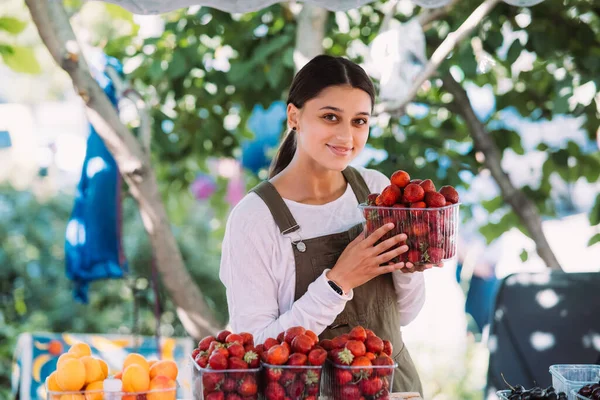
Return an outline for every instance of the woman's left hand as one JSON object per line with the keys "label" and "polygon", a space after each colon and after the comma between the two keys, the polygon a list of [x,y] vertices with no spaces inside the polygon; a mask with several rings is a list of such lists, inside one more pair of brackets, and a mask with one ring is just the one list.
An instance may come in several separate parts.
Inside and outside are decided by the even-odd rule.
{"label": "woman's left hand", "polygon": [[408,273],[421,272],[425,270],[430,269],[434,267],[438,267],[439,268],[443,267],[443,263],[433,264],[427,264],[415,266],[410,262],[405,263],[405,267],[400,270],[404,273]]}

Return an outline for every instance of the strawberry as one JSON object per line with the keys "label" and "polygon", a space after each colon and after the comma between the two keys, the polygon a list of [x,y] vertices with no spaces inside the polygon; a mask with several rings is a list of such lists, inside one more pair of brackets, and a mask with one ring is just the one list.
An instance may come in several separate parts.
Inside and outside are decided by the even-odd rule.
{"label": "strawberry", "polygon": [[393,368],[394,362],[389,355],[383,354],[375,359],[372,364],[375,366],[390,366],[390,368],[375,368],[376,374],[381,377],[385,377],[390,376],[393,372]]}
{"label": "strawberry", "polygon": [[297,336],[305,333],[306,329],[300,326],[296,326],[287,329],[284,334],[284,340],[289,344],[291,344],[293,339]]}
{"label": "strawberry", "polygon": [[304,383],[298,380],[296,380],[288,386],[287,387],[287,394],[293,399],[302,399],[304,394],[305,388]]}
{"label": "strawberry", "polygon": [[301,375],[299,379],[303,382],[308,386],[309,385],[318,384],[320,380],[321,374],[321,369],[313,369],[315,370],[310,369],[303,373]]}
{"label": "strawberry", "polygon": [[306,330],[305,335],[309,336],[312,340],[313,338],[313,345],[316,345],[319,341],[318,336],[314,332],[310,330]]}
{"label": "strawberry", "polygon": [[458,193],[454,187],[450,186],[444,186],[440,189],[439,193],[443,195],[447,202],[454,204],[458,203],[459,201],[459,197]]}
{"label": "strawberry", "polygon": [[391,207],[400,199],[402,195],[402,191],[398,186],[394,185],[390,185],[385,188],[380,195],[376,200],[376,204],[387,207]]}
{"label": "strawberry", "polygon": [[245,397],[250,396],[257,394],[258,390],[256,379],[253,375],[246,375],[239,384],[238,391],[239,394]]}
{"label": "strawberry", "polygon": [[352,363],[352,367],[364,367],[357,370],[353,370],[353,375],[363,378],[371,376],[372,372],[372,364],[370,360],[365,356],[361,356],[354,359]]}
{"label": "strawberry", "polygon": [[382,389],[383,385],[382,379],[377,376],[375,376],[367,380],[361,380],[359,384],[360,389],[363,395],[372,396],[376,394]]}
{"label": "strawberry", "polygon": [[293,338],[291,345],[292,352],[296,352],[306,354],[308,354],[312,348],[314,344],[312,338],[305,334],[301,334]]}
{"label": "strawberry", "polygon": [[198,355],[201,351],[199,348],[197,348],[193,350],[191,355],[194,360],[195,360]]}
{"label": "strawberry", "polygon": [[265,373],[267,381],[272,382],[278,382],[281,378],[283,370],[280,368],[265,367]]}
{"label": "strawberry", "polygon": [[360,400],[361,396],[360,391],[357,385],[346,385],[341,388],[341,398],[345,400]]}
{"label": "strawberry", "polygon": [[370,329],[365,329],[367,338],[376,336],[376,334]]}
{"label": "strawberry", "polygon": [[410,183],[404,190],[403,199],[405,202],[409,202],[413,203],[421,201],[424,197],[424,193],[425,193],[422,187],[416,184],[415,184]]}
{"label": "strawberry", "polygon": [[270,348],[267,353],[267,359],[269,364],[274,365],[284,365],[288,360],[290,354],[288,348],[282,344],[280,345],[276,345]]}
{"label": "strawberry", "polygon": [[420,179],[412,179],[410,182],[410,184],[416,184],[418,185],[424,181]]}
{"label": "strawberry", "polygon": [[203,386],[206,391],[211,392],[219,390],[224,381],[223,373],[206,372],[202,374],[202,380]]}
{"label": "strawberry", "polygon": [[289,385],[296,380],[296,372],[293,371],[289,369],[285,369],[282,373],[281,377],[279,381],[280,384],[285,387]]}
{"label": "strawberry", "polygon": [[414,264],[419,263],[421,259],[421,253],[417,250],[409,250],[408,253],[407,257],[408,261]]}
{"label": "strawberry", "polygon": [[295,366],[303,366],[307,364],[308,359],[307,355],[302,353],[297,352],[292,354],[291,354],[286,364],[286,365]]}
{"label": "strawberry", "polygon": [[365,329],[361,326],[356,326],[350,331],[349,335],[349,339],[363,342],[365,341],[367,337],[367,333]]}
{"label": "strawberry", "polygon": [[417,202],[415,202],[410,204],[410,208],[426,208],[427,206],[425,202],[421,201]]}
{"label": "strawberry", "polygon": [[352,381],[353,377],[352,378],[352,373],[347,369],[340,369],[336,368],[335,371],[335,380],[337,384],[341,386],[346,384]]}
{"label": "strawberry", "polygon": [[372,361],[377,357],[375,353],[371,352],[367,352],[365,353],[365,357],[366,357],[371,361]]}
{"label": "strawberry", "polygon": [[428,249],[429,261],[434,264],[440,263],[444,256],[444,249],[440,248],[432,247]]}
{"label": "strawberry", "polygon": [[272,347],[276,345],[279,345],[280,343],[277,339],[269,338],[267,338],[264,343],[263,346],[264,346],[264,350],[267,351]]}
{"label": "strawberry", "polygon": [[328,339],[323,339],[325,340],[320,341],[320,346],[327,351],[331,350],[334,348],[332,340]]}
{"label": "strawberry", "polygon": [[225,379],[221,387],[221,390],[225,392],[234,392],[236,389],[237,384],[236,380],[230,377],[229,377]]}
{"label": "strawberry", "polygon": [[245,400],[240,395],[236,393],[231,392],[226,394],[225,400]]}
{"label": "strawberry", "polygon": [[226,358],[230,357],[229,356],[229,352],[226,348],[222,347],[218,348],[216,348],[211,354],[211,355],[217,353],[221,354]]}
{"label": "strawberry", "polygon": [[228,363],[227,359],[223,354],[218,352],[219,351],[215,351],[209,358],[208,362],[211,368],[217,370],[222,370],[227,369]]}
{"label": "strawberry", "polygon": [[271,382],[266,386],[265,391],[265,395],[267,400],[284,400],[286,395],[284,388],[279,384],[276,382]]}
{"label": "strawberry", "polygon": [[308,361],[310,365],[320,366],[324,364],[326,360],[327,356],[327,352],[325,349],[321,348],[314,348],[308,355]]}
{"label": "strawberry", "polygon": [[225,396],[223,392],[212,392],[207,395],[206,400],[224,400],[225,398]]}
{"label": "strawberry", "polygon": [[435,192],[436,190],[435,186],[432,180],[430,179],[426,179],[419,184],[423,189],[425,193],[431,192]]}
{"label": "strawberry", "polygon": [[365,343],[366,347],[366,351],[369,352],[377,354],[381,353],[383,350],[383,340],[376,336],[371,336],[373,337],[368,337]]}
{"label": "strawberry", "polygon": [[425,236],[428,232],[428,227],[426,223],[422,222],[418,222],[414,224],[410,227],[410,231],[412,235],[416,237],[420,237]]}
{"label": "strawberry", "polygon": [[239,334],[242,336],[243,340],[243,344],[244,346],[249,345],[254,346],[254,339],[252,334],[247,332],[243,332]]}
{"label": "strawberry", "polygon": [[307,400],[311,397],[309,396],[318,396],[320,389],[319,384],[315,383],[316,384],[311,384],[306,386],[306,391],[309,397],[305,398],[305,400]]}
{"label": "strawberry", "polygon": [[195,359],[196,364],[200,367],[202,368],[206,368],[208,365],[209,356],[208,355],[198,354],[198,355]]}
{"label": "strawberry", "polygon": [[260,365],[260,358],[257,351],[250,349],[243,355],[243,360],[248,364],[249,368],[258,368]]}
{"label": "strawberry", "polygon": [[290,354],[292,353],[291,349],[291,345],[285,341],[281,343],[281,346],[285,347]]}
{"label": "strawberry", "polygon": [[345,349],[336,349],[331,351],[330,355],[333,362],[339,365],[351,365],[354,359],[354,356],[350,350],[343,348]]}
{"label": "strawberry", "polygon": [[343,335],[335,337],[336,338],[332,339],[332,344],[334,349],[340,349],[344,347],[346,343],[349,339],[349,335],[345,334],[343,334]]}
{"label": "strawberry", "polygon": [[244,339],[241,335],[232,333],[233,334],[228,335],[225,340],[225,343],[230,344],[236,343],[242,345],[243,345],[244,341]]}
{"label": "strawberry", "polygon": [[366,348],[364,343],[362,341],[354,340],[350,340],[346,343],[345,348],[347,349],[352,353],[354,357],[359,357],[364,356],[366,352]]}
{"label": "strawberry", "polygon": [[383,340],[384,347],[383,352],[384,353],[388,355],[390,357],[392,357],[393,351],[393,346],[391,342],[387,340]]}
{"label": "strawberry", "polygon": [[227,330],[223,330],[219,332],[218,331],[216,339],[220,342],[223,343],[224,343],[227,337],[228,336],[232,333],[231,332]]}
{"label": "strawberry", "polygon": [[198,349],[201,351],[207,351],[211,343],[215,341],[217,339],[213,336],[208,336],[204,338],[198,343]]}
{"label": "strawberry", "polygon": [[427,192],[425,195],[425,203],[426,203],[428,207],[433,208],[444,207],[446,202],[444,196],[441,194],[437,192]]}
{"label": "strawberry", "polygon": [[398,170],[392,174],[390,179],[391,183],[399,187],[399,188],[403,188],[407,186],[408,185],[410,181],[410,177],[408,173],[402,170]]}
{"label": "strawberry", "polygon": [[224,347],[224,344],[221,343],[217,341],[214,341],[210,343],[208,348],[207,350],[208,354],[212,354],[213,353],[215,349],[219,349]]}
{"label": "strawberry", "polygon": [[244,357],[245,351],[244,347],[236,342],[231,345],[227,349],[229,353],[230,357],[236,357],[240,358]]}
{"label": "strawberry", "polygon": [[280,343],[282,343],[284,340],[285,331],[281,332],[280,332],[277,337],[277,341]]}
{"label": "strawberry", "polygon": [[368,195],[366,203],[369,206],[375,206],[376,204],[376,198],[381,194],[377,193],[372,193]]}

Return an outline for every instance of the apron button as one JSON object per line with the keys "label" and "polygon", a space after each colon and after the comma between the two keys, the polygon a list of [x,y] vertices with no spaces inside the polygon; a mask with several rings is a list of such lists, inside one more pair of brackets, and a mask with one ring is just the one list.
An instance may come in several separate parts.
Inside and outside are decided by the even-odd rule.
{"label": "apron button", "polygon": [[296,242],[296,247],[298,250],[298,251],[302,252],[302,253],[306,251],[306,245],[301,241],[297,243]]}

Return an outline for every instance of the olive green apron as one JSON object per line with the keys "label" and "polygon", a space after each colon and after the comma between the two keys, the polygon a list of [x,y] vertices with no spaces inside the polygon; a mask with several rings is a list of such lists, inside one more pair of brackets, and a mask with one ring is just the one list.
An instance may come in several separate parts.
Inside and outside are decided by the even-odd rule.
{"label": "olive green apron", "polygon": [[[319,335],[320,339],[329,339],[348,332],[355,326],[361,325],[374,331],[378,336],[391,341],[394,351],[393,358],[398,364],[398,368],[394,372],[393,392],[418,392],[423,395],[422,386],[416,369],[407,349],[403,343],[398,311],[396,306],[397,298],[391,274],[383,274],[354,289],[353,299],[348,302],[343,310],[329,327]],[[305,294],[309,285],[322,275],[324,270],[332,268],[345,248],[364,229],[361,223],[348,230],[349,231],[308,239],[299,239],[292,242],[296,268],[295,301]],[[273,185],[269,181],[264,181],[252,190],[266,203],[282,235],[294,232],[300,228],[287,206]],[[368,187],[359,172],[349,166],[342,174],[350,185],[359,203],[365,202],[369,193]]]}

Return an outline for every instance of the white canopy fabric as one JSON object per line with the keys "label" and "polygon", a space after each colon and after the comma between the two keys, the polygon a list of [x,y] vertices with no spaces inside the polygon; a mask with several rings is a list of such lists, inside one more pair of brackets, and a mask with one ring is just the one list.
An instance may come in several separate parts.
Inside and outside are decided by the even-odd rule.
{"label": "white canopy fabric", "polygon": [[[171,11],[176,9],[185,8],[195,5],[206,6],[232,13],[240,13],[256,11],[277,3],[282,2],[282,0],[103,0],[103,1],[116,4],[136,14],[156,14]],[[332,11],[346,11],[370,3],[374,2],[374,0],[304,0],[303,3],[310,3]]]}

